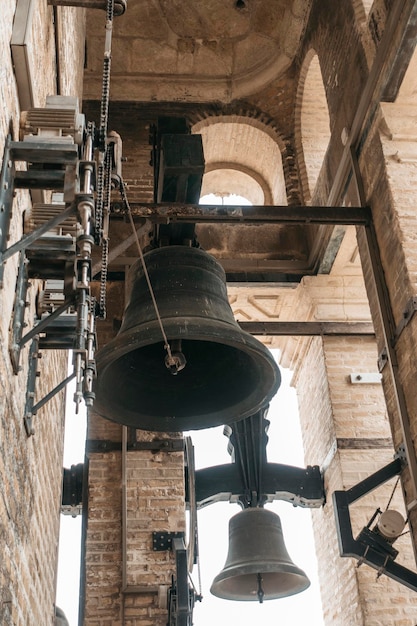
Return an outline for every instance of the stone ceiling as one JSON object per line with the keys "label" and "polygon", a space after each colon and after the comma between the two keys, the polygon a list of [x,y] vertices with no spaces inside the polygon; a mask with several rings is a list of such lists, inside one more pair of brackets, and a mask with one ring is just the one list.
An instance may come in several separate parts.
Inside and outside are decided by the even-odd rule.
{"label": "stone ceiling", "polygon": [[[257,91],[287,69],[295,55],[309,14],[311,0],[129,0],[128,9],[124,15],[115,19],[112,52],[112,100],[158,101],[202,101],[219,100],[227,102]],[[85,100],[94,100],[100,96],[104,35],[104,21],[97,11],[89,11],[84,96]]]}

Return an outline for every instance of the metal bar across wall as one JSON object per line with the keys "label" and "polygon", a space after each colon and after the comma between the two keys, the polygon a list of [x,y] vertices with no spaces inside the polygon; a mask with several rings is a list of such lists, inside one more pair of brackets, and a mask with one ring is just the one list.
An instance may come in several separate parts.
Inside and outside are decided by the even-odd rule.
{"label": "metal bar across wall", "polygon": [[[222,206],[178,204],[170,203],[166,205],[160,204],[147,204],[131,202],[130,207],[133,219],[138,220],[148,219],[152,223],[161,223],[165,224],[182,222],[199,223],[233,223],[256,224],[282,224],[317,225],[322,224],[367,226],[371,220],[371,211],[369,207],[277,206]],[[125,207],[120,203],[111,203],[111,218],[125,218]]]}
{"label": "metal bar across wall", "polygon": [[268,336],[335,336],[358,335],[374,335],[374,329],[372,323],[364,322],[303,322],[279,321],[277,322],[238,322],[240,327],[247,332],[253,335]]}

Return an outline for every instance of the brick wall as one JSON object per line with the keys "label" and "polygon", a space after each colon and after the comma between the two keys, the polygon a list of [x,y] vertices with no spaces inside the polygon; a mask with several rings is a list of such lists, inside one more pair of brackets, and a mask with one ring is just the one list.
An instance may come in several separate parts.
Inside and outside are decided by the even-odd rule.
{"label": "brick wall", "polygon": [[[375,372],[376,350],[372,339],[352,337],[348,339],[330,338],[310,340],[298,365],[294,380],[299,400],[306,464],[320,464],[323,468],[327,501],[323,508],[312,513],[325,624],[331,626],[357,625],[364,626],[390,626],[394,624],[414,626],[417,598],[405,587],[384,576],[376,580],[376,572],[367,566],[357,567],[357,561],[339,556],[331,494],[336,490],[350,488],[391,461],[393,457],[393,450],[390,444],[390,431],[381,384],[352,384],[349,377],[352,372]],[[351,506],[352,527],[355,538],[379,506],[383,511],[395,487],[395,480],[391,480]],[[395,544],[400,553],[399,562],[413,569],[413,558],[409,536],[404,536]],[[401,489],[396,487],[391,507],[401,511],[406,516],[402,502]]]}
{"label": "brick wall", "polygon": [[[7,261],[3,287],[0,293],[0,541],[2,557],[0,563],[0,622],[5,625],[26,626],[52,625],[54,620],[55,585],[61,492],[64,413],[64,394],[60,393],[38,412],[34,420],[34,436],[28,437],[23,422],[28,366],[28,345],[22,351],[21,359],[22,371],[17,375],[13,374],[9,354],[9,328],[12,312],[16,278],[17,256]],[[32,71],[35,104],[43,107],[46,95],[56,93],[55,70],[56,61],[53,10],[44,1],[35,3],[28,56]],[[11,55],[10,45],[16,2],[12,0],[2,2],[2,19],[0,29],[0,54],[2,106],[0,116],[0,144],[2,153],[7,134],[11,132],[12,138],[18,140],[19,116],[19,101]],[[44,353],[39,368],[41,373],[37,386],[36,400],[40,399],[66,376],[67,354],[62,352]],[[82,38],[73,33],[70,48],[62,41],[61,59],[67,89],[72,93],[80,85],[81,65],[72,59],[73,49],[80,46]],[[19,240],[22,234],[22,213],[30,208],[29,192],[18,191],[14,200],[9,243]],[[33,322],[35,301],[40,285],[39,281],[33,281],[28,294],[29,305],[26,312],[26,321],[29,329]],[[65,12],[60,19],[65,21],[65,28],[76,33],[84,15]]]}
{"label": "brick wall", "polygon": [[[153,532],[180,532],[185,530],[183,452],[157,452],[149,450],[120,451],[111,452],[89,452],[88,513],[88,526],[86,530],[85,561],[85,594],[86,598],[83,624],[90,626],[124,625],[129,626],[165,626],[167,619],[167,592],[176,567],[172,551],[154,551]],[[90,414],[89,427],[89,441],[92,434],[100,432],[101,442],[121,448],[127,445],[122,436],[121,428]],[[169,438],[168,435],[136,431],[136,441],[151,442],[155,439]],[[118,429],[119,437],[114,439]],[[109,435],[113,437],[110,443]]]}

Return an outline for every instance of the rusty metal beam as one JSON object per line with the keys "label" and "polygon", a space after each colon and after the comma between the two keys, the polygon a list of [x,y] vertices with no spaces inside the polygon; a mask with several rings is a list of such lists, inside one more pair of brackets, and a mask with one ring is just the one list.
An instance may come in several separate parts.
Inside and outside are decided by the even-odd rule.
{"label": "rusty metal beam", "polygon": [[[367,226],[371,220],[371,212],[368,207],[286,206],[227,206],[195,205],[178,203],[174,204],[139,203],[131,202],[130,207],[134,221],[146,218],[151,222],[165,224],[177,222],[210,223],[263,224],[298,224],[303,225],[318,224]],[[125,219],[125,207],[120,203],[112,203],[110,216],[114,219]]]}
{"label": "rusty metal beam", "polygon": [[[57,6],[68,6],[82,8],[107,10],[107,0],[48,0],[48,5]],[[114,15],[118,16],[122,15],[125,11],[127,7],[127,0],[114,0]]]}
{"label": "rusty metal beam", "polygon": [[304,322],[278,321],[276,322],[268,321],[266,322],[238,322],[241,328],[252,335],[265,336],[334,336],[357,335],[367,335],[374,336],[374,329],[372,323],[364,322]]}

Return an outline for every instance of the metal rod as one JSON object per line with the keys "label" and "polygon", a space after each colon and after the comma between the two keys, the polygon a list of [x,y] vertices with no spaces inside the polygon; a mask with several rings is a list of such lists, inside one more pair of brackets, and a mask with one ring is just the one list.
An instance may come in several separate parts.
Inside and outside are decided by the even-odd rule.
{"label": "metal rod", "polygon": [[[146,218],[152,223],[162,223],[167,224],[172,222],[215,223],[276,224],[298,224],[302,225],[317,224],[356,225],[367,225],[371,219],[371,212],[369,207],[292,206],[219,206],[184,204],[146,204],[145,203],[129,203],[131,215],[134,220]],[[114,218],[125,218],[126,214],[125,207],[120,203],[112,203],[110,216]]]}
{"label": "metal rod", "polygon": [[33,407],[35,394],[37,375],[37,367],[39,355],[39,337],[35,335],[29,350],[29,362],[27,383],[25,407],[24,410],[24,424],[26,431],[28,437],[33,435],[34,431],[32,422],[33,414]]}
{"label": "metal rod", "polygon": [[74,204],[72,204],[58,214],[27,235],[25,235],[17,242],[3,252],[0,252],[0,263],[4,263],[8,259],[16,253],[28,247],[44,234],[70,217],[75,214],[76,209]]}
{"label": "metal rod", "polygon": [[66,299],[64,303],[50,314],[35,325],[29,332],[24,335],[20,341],[20,348],[24,345],[35,336],[43,331],[51,322],[68,309],[70,305],[74,303],[74,296]]}
{"label": "metal rod", "polygon": [[264,322],[259,321],[253,322],[243,322],[238,322],[241,329],[254,335],[273,336],[338,336],[361,335],[367,335],[374,336],[375,332],[371,322],[298,322],[284,321],[272,322],[268,321]]}
{"label": "metal rod", "polygon": [[[57,6],[66,6],[90,9],[96,9],[107,10],[107,4],[106,0],[47,0],[48,5]],[[127,6],[127,0],[114,0],[114,15],[118,16],[122,15],[125,11]]]}
{"label": "metal rod", "polygon": [[24,321],[26,305],[26,300],[29,283],[28,282],[26,254],[22,251],[20,255],[13,313],[11,328],[12,334],[12,344],[10,348],[10,354],[14,373],[17,374],[19,372],[21,347],[20,343],[25,323]]}
{"label": "metal rod", "polygon": [[34,416],[40,408],[41,408],[53,397],[66,386],[69,382],[75,378],[75,373],[73,373],[62,381],[42,399],[35,405],[32,407],[32,412]]}
{"label": "metal rod", "polygon": [[348,501],[350,505],[357,500],[383,484],[388,480],[399,474],[401,472],[403,465],[400,459],[396,457],[396,459],[359,483],[354,486],[350,489],[346,491]]}

